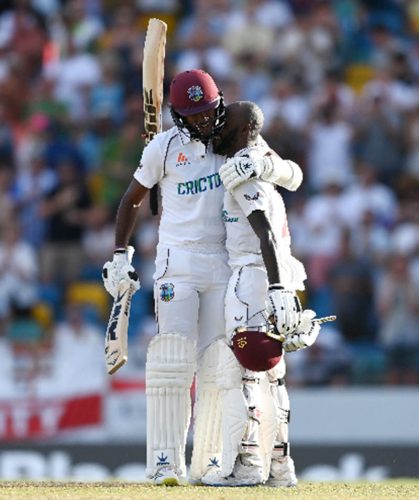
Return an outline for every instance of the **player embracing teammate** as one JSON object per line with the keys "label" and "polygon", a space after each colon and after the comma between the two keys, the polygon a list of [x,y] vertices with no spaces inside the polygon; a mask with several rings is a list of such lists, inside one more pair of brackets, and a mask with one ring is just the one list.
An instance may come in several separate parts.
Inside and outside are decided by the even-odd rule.
{"label": "player embracing teammate", "polygon": [[[213,139],[220,134],[225,122],[225,109],[222,94],[209,74],[201,70],[190,70],[179,74],[173,79],[170,89],[170,104],[174,127],[157,135],[145,148],[139,165],[131,182],[121,200],[116,217],[115,252],[112,261],[105,264],[104,284],[113,297],[122,280],[129,281],[138,289],[139,282],[128,256],[127,248],[136,222],[137,210],[149,189],[158,184],[161,192],[162,206],[156,262],[154,294],[158,333],[149,343],[146,366],[147,436],[147,477],[155,484],[176,485],[186,480],[185,445],[191,414],[190,386],[196,373],[196,393],[193,452],[190,474],[191,482],[202,482],[225,458],[226,448],[221,424],[230,408],[226,406],[226,390],[238,397],[243,394],[242,373],[231,361],[232,350],[227,342],[224,314],[224,299],[231,274],[225,243],[225,224],[222,216],[224,191],[218,171],[227,158],[213,151]],[[238,155],[232,160],[234,166],[228,176],[230,184],[239,185],[252,176],[292,190],[298,189],[302,176],[299,166],[283,160],[271,151],[258,133],[256,143],[271,153],[253,159]],[[294,333],[301,320],[292,289],[272,294],[275,307],[283,308],[282,325],[277,324],[280,333]],[[221,370],[220,361],[228,358],[229,363]],[[230,454],[230,461],[235,461],[235,448]]]}

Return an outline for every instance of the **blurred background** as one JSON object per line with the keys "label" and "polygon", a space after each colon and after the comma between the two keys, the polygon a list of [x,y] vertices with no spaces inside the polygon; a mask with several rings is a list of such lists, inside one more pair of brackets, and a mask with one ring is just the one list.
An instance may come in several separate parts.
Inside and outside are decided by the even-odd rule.
{"label": "blurred background", "polygon": [[141,278],[142,290],[134,296],[129,330],[130,360],[113,378],[106,375],[104,360],[104,334],[111,304],[100,279],[102,265],[113,253],[115,213],[119,200],[135,170],[143,148],[142,57],[145,30],[149,17],[159,17],[168,23],[165,76],[165,128],[172,126],[167,108],[167,87],[176,72],[199,67],[211,73],[229,103],[238,99],[258,102],[265,114],[264,138],[281,156],[299,162],[305,174],[303,186],[295,193],[285,193],[294,254],[304,262],[309,276],[303,303],[321,315],[338,314],[336,323],[324,327],[315,347],[288,355],[288,382],[292,407],[291,437],[299,477],[313,479],[382,479],[390,476],[419,476],[419,334],[419,0],[1,0],[0,15],[0,478],[105,479],[109,476],[135,480],[143,476],[145,423],[144,366],[146,345],[154,332],[152,281],[158,221],[143,203],[133,242],[136,248],[135,264]]}

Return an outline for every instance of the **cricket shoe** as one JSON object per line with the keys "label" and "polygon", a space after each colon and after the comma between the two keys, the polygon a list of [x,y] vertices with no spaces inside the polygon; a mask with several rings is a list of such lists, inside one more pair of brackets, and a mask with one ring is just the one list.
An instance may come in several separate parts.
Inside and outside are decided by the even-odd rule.
{"label": "cricket shoe", "polygon": [[204,485],[203,481],[203,477],[209,476],[213,476],[214,474],[218,474],[221,472],[221,468],[219,464],[219,460],[218,458],[214,456],[214,457],[209,459],[209,463],[207,465],[205,469],[205,472],[198,478],[189,477],[189,484],[196,486],[200,486]]}
{"label": "cricket shoe", "polygon": [[272,459],[271,464],[270,473],[267,481],[265,486],[278,487],[297,487],[298,481],[295,472],[295,468],[293,459],[288,456],[285,457]]}
{"label": "cricket shoe", "polygon": [[181,484],[181,480],[180,480],[178,475],[175,470],[173,466],[163,466],[158,468],[154,474],[151,479],[152,484],[156,485],[169,486],[177,486]]}
{"label": "cricket shoe", "polygon": [[208,486],[227,487],[231,486],[236,487],[255,486],[263,483],[264,479],[263,474],[263,470],[260,457],[250,456],[246,454],[243,454],[238,456],[234,465],[233,471],[228,477],[223,477],[221,470],[209,471],[202,479],[202,483]]}

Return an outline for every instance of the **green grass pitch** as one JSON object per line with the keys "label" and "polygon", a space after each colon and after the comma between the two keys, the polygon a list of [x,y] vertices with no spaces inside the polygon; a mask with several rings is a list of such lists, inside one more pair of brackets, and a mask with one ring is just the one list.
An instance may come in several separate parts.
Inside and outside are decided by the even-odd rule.
{"label": "green grass pitch", "polygon": [[243,488],[214,488],[193,486],[167,487],[156,487],[141,483],[106,482],[100,483],[50,482],[18,481],[0,481],[0,499],[72,499],[91,500],[102,499],[123,500],[127,499],[180,500],[198,499],[203,500],[227,500],[231,499],[264,500],[283,498],[314,499],[343,499],[360,498],[379,499],[399,497],[413,499],[419,499],[419,480],[389,480],[376,483],[362,482],[352,483],[338,482],[330,483],[326,482],[312,483],[303,481],[297,488],[284,489],[263,487]]}

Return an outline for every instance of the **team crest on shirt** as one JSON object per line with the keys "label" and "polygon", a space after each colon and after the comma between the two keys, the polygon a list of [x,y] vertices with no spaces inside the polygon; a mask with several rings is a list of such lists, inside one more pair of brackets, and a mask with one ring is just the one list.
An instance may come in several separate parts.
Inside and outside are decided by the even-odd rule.
{"label": "team crest on shirt", "polygon": [[174,289],[174,284],[172,283],[163,283],[160,287],[160,299],[165,302],[169,302],[170,301],[174,298],[175,294]]}
{"label": "team crest on shirt", "polygon": [[198,102],[205,96],[201,87],[197,85],[192,85],[187,91],[189,99],[195,102]]}
{"label": "team crest on shirt", "polygon": [[245,194],[243,195],[246,200],[249,201],[254,201],[258,200],[260,196],[260,192],[256,192],[256,194],[255,195],[251,195]]}

